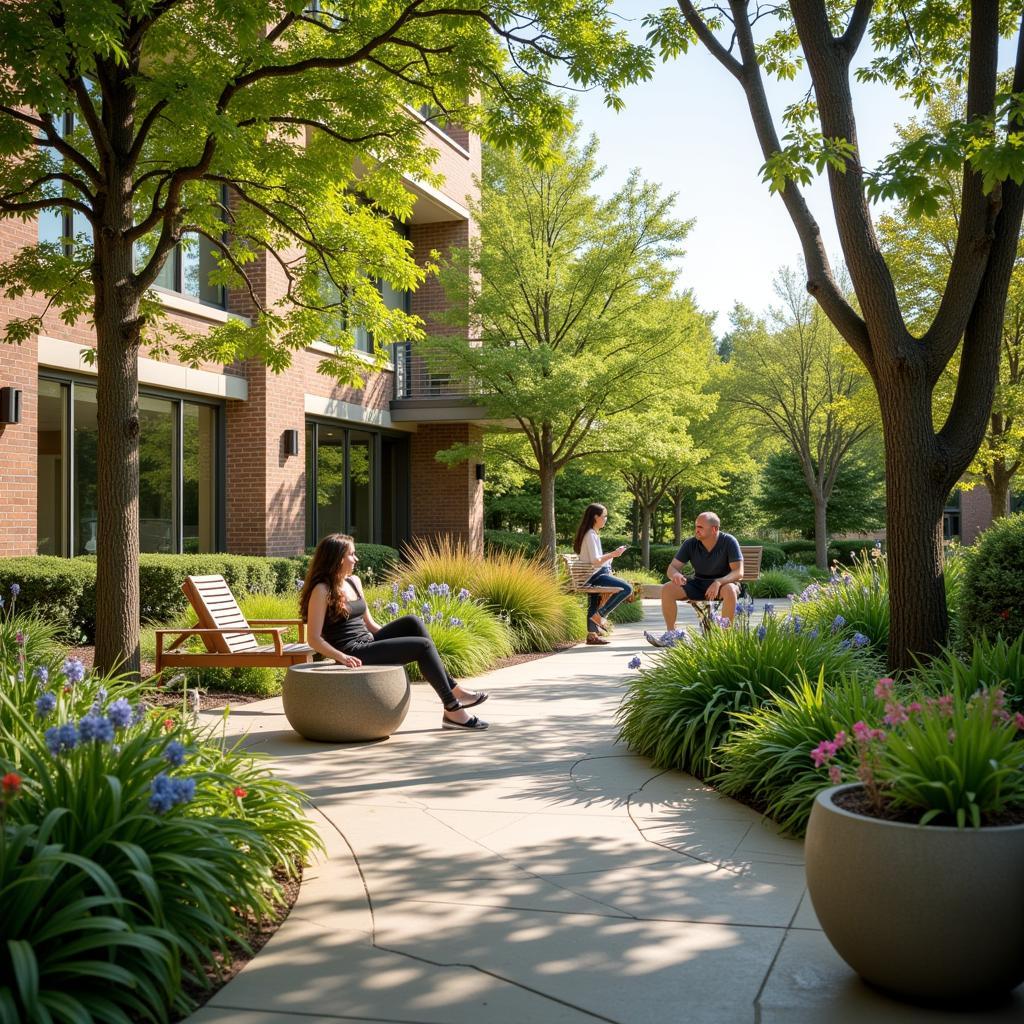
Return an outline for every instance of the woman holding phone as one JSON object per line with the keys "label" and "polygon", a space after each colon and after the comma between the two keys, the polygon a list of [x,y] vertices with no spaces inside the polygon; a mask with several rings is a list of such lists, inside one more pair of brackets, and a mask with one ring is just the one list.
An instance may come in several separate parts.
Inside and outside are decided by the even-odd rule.
{"label": "woman holding phone", "polygon": [[623,544],[608,554],[603,553],[599,533],[607,522],[608,514],[606,507],[598,503],[592,503],[585,510],[574,539],[574,549],[582,561],[588,561],[596,568],[587,582],[587,586],[616,587],[618,592],[610,595],[588,594],[587,625],[587,645],[605,645],[609,642],[601,637],[600,632],[608,630],[607,616],[632,593],[632,584],[614,576],[611,571],[611,561],[625,552],[627,546]]}

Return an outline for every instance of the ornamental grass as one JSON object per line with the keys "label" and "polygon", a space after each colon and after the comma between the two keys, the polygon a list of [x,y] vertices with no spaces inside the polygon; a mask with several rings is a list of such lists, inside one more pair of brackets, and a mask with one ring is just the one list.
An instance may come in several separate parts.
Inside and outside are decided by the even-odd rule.
{"label": "ornamental grass", "polygon": [[418,593],[424,592],[431,583],[448,585],[454,593],[466,588],[474,599],[504,620],[510,629],[515,652],[549,651],[559,644],[583,639],[586,631],[584,613],[572,596],[564,593],[554,572],[547,564],[516,552],[498,551],[481,558],[448,538],[418,543],[407,552],[405,564],[396,569],[389,582],[398,584],[401,590],[412,585]]}
{"label": "ornamental grass", "polygon": [[734,726],[733,715],[773,702],[804,676],[817,677],[823,668],[828,675],[877,676],[881,665],[865,644],[854,644],[830,633],[806,628],[798,618],[777,620],[767,605],[763,621],[755,628],[746,615],[739,615],[732,629],[711,628],[706,634],[690,635],[656,658],[653,667],[632,680],[617,714],[620,724],[620,738],[636,753],[650,757],[657,767],[682,769],[704,779],[715,771],[716,750]]}

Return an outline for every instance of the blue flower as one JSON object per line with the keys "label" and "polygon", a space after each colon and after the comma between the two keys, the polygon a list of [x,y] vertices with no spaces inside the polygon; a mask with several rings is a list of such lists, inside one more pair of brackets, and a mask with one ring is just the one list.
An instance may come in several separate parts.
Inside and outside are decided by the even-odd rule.
{"label": "blue flower", "polygon": [[869,645],[869,638],[865,635],[859,632],[855,632],[851,642],[851,646],[856,649]]}
{"label": "blue flower", "polygon": [[627,664],[628,669],[636,669],[640,668],[641,664],[641,660],[639,656],[634,656]]}
{"label": "blue flower", "polygon": [[129,701],[125,698],[119,698],[111,703],[107,709],[107,713],[110,720],[116,728],[124,728],[133,722],[133,711]]}
{"label": "blue flower", "polygon": [[79,719],[78,728],[80,742],[86,743],[94,740],[100,743],[110,742],[114,736],[114,727],[112,722],[106,717],[95,712],[91,712]]}
{"label": "blue flower", "polygon": [[36,713],[39,718],[45,718],[56,708],[56,696],[51,692],[47,691],[40,695],[35,702]]}
{"label": "blue flower", "polygon": [[841,642],[839,646],[840,650],[846,650],[850,649],[851,645],[851,640],[847,639]]}
{"label": "blue flower", "polygon": [[792,622],[794,634],[800,635],[803,625],[803,621],[799,615],[792,615]]}
{"label": "blue flower", "polygon": [[391,586],[391,590],[393,599],[397,600],[399,595],[399,586],[397,582],[393,582]]}
{"label": "blue flower", "polygon": [[45,686],[49,679],[49,670],[44,666],[37,666],[34,671],[34,676],[38,679],[40,687]]}
{"label": "blue flower", "polygon": [[464,624],[462,619],[456,616],[451,616],[449,620],[449,625],[456,627],[462,627]]}
{"label": "blue flower", "polygon": [[185,757],[185,748],[183,744],[176,740],[170,742],[164,750],[164,757],[172,767],[179,767],[184,763]]}
{"label": "blue flower", "polygon": [[433,618],[433,622],[438,623],[442,623],[444,620],[444,616],[443,612],[439,611],[434,614]]}
{"label": "blue flower", "polygon": [[164,813],[176,805],[190,802],[194,798],[195,790],[195,781],[192,777],[184,778],[172,778],[161,772],[152,781],[150,785],[151,796],[149,802],[150,808],[158,813]]}
{"label": "blue flower", "polygon": [[833,621],[830,628],[832,635],[836,633],[846,625],[846,619],[841,615],[837,615]]}
{"label": "blue flower", "polygon": [[422,614],[429,619],[432,613],[432,609],[430,604],[425,601],[421,607]]}
{"label": "blue flower", "polygon": [[450,596],[450,587],[448,583],[441,583],[438,589],[438,593],[442,596]]}
{"label": "blue flower", "polygon": [[62,667],[62,671],[69,683],[74,684],[82,681],[85,675],[85,667],[81,660],[69,656],[65,661]]}
{"label": "blue flower", "polygon": [[469,590],[463,587],[458,591],[457,596],[458,600],[463,601],[470,599],[471,595]]}
{"label": "blue flower", "polygon": [[817,627],[814,627],[808,631],[807,635],[811,640],[817,639],[819,635],[819,631]]}
{"label": "blue flower", "polygon": [[55,756],[71,750],[77,745],[78,737],[75,725],[69,722],[59,726],[52,727],[46,730],[44,736],[46,744],[51,754]]}
{"label": "blue flower", "polygon": [[774,614],[774,605],[769,603],[764,606],[764,612],[765,616]]}
{"label": "blue flower", "polygon": [[398,615],[399,611],[399,605],[393,601],[387,603],[384,608],[385,613],[392,616]]}
{"label": "blue flower", "polygon": [[763,641],[766,635],[767,631],[766,625],[762,623],[756,630],[756,636],[759,641]]}
{"label": "blue flower", "polygon": [[12,583],[10,586],[10,592],[12,596],[16,598],[20,593],[21,589],[19,583]]}

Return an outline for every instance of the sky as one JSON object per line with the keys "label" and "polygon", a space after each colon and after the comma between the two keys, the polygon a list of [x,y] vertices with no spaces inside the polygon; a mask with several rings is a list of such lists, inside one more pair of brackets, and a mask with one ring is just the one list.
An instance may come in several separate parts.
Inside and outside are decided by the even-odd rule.
{"label": "sky", "polygon": [[[760,314],[779,302],[772,283],[781,266],[800,266],[800,250],[796,233],[779,196],[770,194],[758,171],[763,163],[741,86],[700,46],[671,62],[657,66],[653,79],[624,90],[625,109],[617,114],[606,107],[601,93],[589,92],[578,97],[578,112],[585,135],[596,134],[600,143],[599,160],[608,170],[597,188],[606,195],[620,187],[633,167],[639,168],[643,178],[677,194],[676,216],[696,221],[685,242],[686,254],[679,263],[678,288],[693,290],[698,307],[718,314],[712,329],[718,337],[730,329],[729,313],[738,301]],[[893,126],[911,119],[915,110],[886,86],[854,86],[860,150],[869,167],[888,152],[895,137]],[[822,231],[834,270],[840,269],[841,254],[824,178],[805,192]],[[643,40],[642,15],[664,5],[658,0],[615,0],[613,7],[634,39]],[[806,93],[808,81],[804,78],[796,84],[771,86],[769,96],[778,126],[784,106]]]}

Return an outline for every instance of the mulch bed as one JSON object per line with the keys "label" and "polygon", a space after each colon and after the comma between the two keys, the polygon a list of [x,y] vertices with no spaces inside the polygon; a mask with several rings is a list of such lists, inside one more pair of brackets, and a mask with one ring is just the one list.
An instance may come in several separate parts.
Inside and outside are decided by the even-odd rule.
{"label": "mulch bed", "polygon": [[[923,812],[919,810],[899,810],[886,803],[880,808],[875,807],[866,791],[862,789],[855,789],[834,795],[833,801],[836,805],[849,812],[876,819],[917,825]],[[999,814],[982,815],[981,822],[983,827],[992,827],[1024,824],[1024,809],[1005,811]],[[956,821],[940,818],[932,819],[931,825],[956,826]]]}

